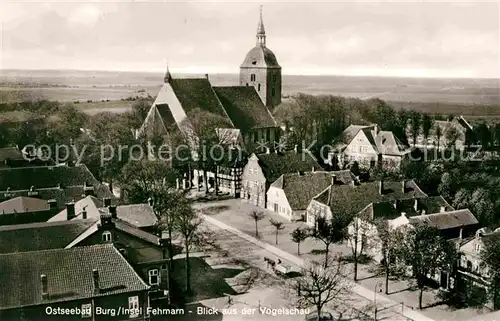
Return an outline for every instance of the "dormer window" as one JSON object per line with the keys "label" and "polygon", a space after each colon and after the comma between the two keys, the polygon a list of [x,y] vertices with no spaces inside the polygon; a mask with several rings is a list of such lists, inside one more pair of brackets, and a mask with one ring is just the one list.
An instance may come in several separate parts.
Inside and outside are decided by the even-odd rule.
{"label": "dormer window", "polygon": [[159,283],[159,273],[158,269],[152,269],[148,271],[149,284],[152,285],[158,285]]}
{"label": "dormer window", "polygon": [[107,231],[104,231],[102,235],[102,238],[103,242],[111,242],[112,240],[112,236],[111,232]]}
{"label": "dormer window", "polygon": [[251,81],[255,81],[256,79],[256,78],[255,74],[251,74]]}
{"label": "dormer window", "polygon": [[479,243],[476,243],[475,246],[475,250],[476,252],[480,252],[481,247]]}

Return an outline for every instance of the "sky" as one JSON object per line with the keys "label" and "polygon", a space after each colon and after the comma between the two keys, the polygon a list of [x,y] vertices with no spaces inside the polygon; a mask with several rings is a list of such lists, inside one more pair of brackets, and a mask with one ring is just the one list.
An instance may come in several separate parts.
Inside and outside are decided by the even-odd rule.
{"label": "sky", "polygon": [[254,46],[259,13],[259,6],[263,4],[263,15],[267,38],[267,45],[276,55],[284,74],[315,74],[426,77],[500,78],[500,59],[499,26],[500,4],[496,2],[373,2],[328,2],[264,1],[226,2],[204,1],[200,2],[132,1],[20,1],[0,0],[0,69],[72,69],[95,70],[164,71],[168,62],[171,72],[200,73],[236,73],[247,52]]}

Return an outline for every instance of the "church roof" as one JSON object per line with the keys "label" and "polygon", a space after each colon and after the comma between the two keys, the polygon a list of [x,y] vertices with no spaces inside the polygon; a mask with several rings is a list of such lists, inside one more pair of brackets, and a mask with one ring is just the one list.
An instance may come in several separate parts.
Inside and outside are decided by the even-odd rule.
{"label": "church roof", "polygon": [[242,68],[246,67],[255,68],[255,67],[260,68],[281,68],[274,53],[268,48],[264,46],[256,46],[249,51],[246,56],[244,61],[241,66]]}
{"label": "church roof", "polygon": [[213,87],[216,93],[222,103],[224,108],[235,127],[245,132],[251,129],[258,128],[277,127],[276,123],[267,107],[263,103],[253,86],[232,86],[228,87]]}

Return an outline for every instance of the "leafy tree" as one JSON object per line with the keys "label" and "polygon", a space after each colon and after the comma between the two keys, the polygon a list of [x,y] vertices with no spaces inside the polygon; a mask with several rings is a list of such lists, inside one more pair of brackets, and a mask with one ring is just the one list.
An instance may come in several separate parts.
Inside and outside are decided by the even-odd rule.
{"label": "leafy tree", "polygon": [[492,131],[492,134],[496,147],[500,146],[500,123],[497,122],[493,127],[491,131]]}
{"label": "leafy tree", "polygon": [[423,224],[419,224],[409,231],[402,249],[402,257],[407,265],[412,267],[414,276],[416,280],[416,284],[419,289],[419,308],[422,309],[422,300],[423,292],[427,286],[427,275],[434,275],[439,271],[444,271],[449,272],[452,268],[449,262],[456,262],[458,255],[453,244],[442,238],[437,229]]}
{"label": "leafy tree", "polygon": [[291,234],[292,240],[295,243],[297,243],[297,255],[300,255],[300,244],[306,240],[310,235],[309,230],[304,228],[298,227],[297,228],[293,230]]}
{"label": "leafy tree", "polygon": [[321,216],[317,217],[315,227],[312,233],[312,237],[322,242],[325,246],[325,257],[324,262],[325,264],[329,262],[329,248],[331,244],[343,242],[344,240],[348,239],[349,235],[348,226],[351,221],[351,217],[347,213],[345,210],[338,208],[329,221],[324,217]]}
{"label": "leafy tree", "polygon": [[416,145],[417,139],[421,129],[422,121],[421,122],[422,117],[420,113],[416,111],[412,111],[410,112],[409,123],[409,128],[412,138],[414,147]]}
{"label": "leafy tree", "polygon": [[455,195],[452,205],[454,208],[459,209],[463,209],[468,208],[471,203],[471,191],[467,189],[463,188],[460,188]]}
{"label": "leafy tree", "polygon": [[441,149],[440,148],[440,145],[443,134],[441,127],[439,124],[436,124],[435,127],[435,137],[437,144],[437,150]]}
{"label": "leafy tree", "polygon": [[453,126],[449,125],[445,135],[445,138],[447,142],[447,148],[451,149],[455,147],[460,134],[457,129]]}
{"label": "leafy tree", "polygon": [[438,187],[438,191],[440,195],[442,195],[444,198],[449,199],[452,197],[454,188],[454,181],[451,174],[449,173],[444,173],[441,178],[441,181]]}
{"label": "leafy tree", "polygon": [[494,205],[490,198],[489,193],[485,188],[479,188],[473,192],[471,197],[470,204],[472,205],[474,213],[478,219],[479,222],[484,226],[490,226],[494,221]]}
{"label": "leafy tree", "polygon": [[255,211],[255,210],[249,213],[249,217],[254,220],[255,224],[255,235],[258,239],[259,236],[258,229],[258,222],[264,218],[265,216],[265,214],[261,211]]}
{"label": "leafy tree", "polygon": [[493,303],[493,309],[496,310],[500,308],[500,241],[500,233],[493,233],[487,237],[483,237],[484,247],[480,254],[482,260],[486,266],[488,278],[490,283],[489,290],[489,296]]}
{"label": "leafy tree", "polygon": [[271,219],[270,220],[271,225],[275,228],[276,244],[277,246],[278,244],[278,239],[279,231],[283,230],[285,227],[283,222],[278,221]]}
{"label": "leafy tree", "polygon": [[381,220],[376,222],[377,229],[378,233],[381,243],[381,252],[382,256],[381,265],[383,269],[385,276],[385,294],[389,294],[389,279],[390,275],[398,271],[397,262],[401,256],[401,246],[404,241],[404,235],[401,229],[395,229],[391,228],[387,220]]}
{"label": "leafy tree", "polygon": [[429,114],[426,113],[422,115],[422,131],[426,145],[432,128],[434,124],[434,120],[433,119]]}
{"label": "leafy tree", "polygon": [[336,307],[344,305],[352,287],[352,285],[344,276],[346,273],[345,265],[342,264],[340,256],[327,262],[320,264],[312,262],[307,264],[301,271],[301,276],[293,279],[288,283],[288,287],[295,293],[297,293],[297,306],[304,308],[315,307],[319,317],[322,313],[324,308],[327,304]]}
{"label": "leafy tree", "polygon": [[488,148],[492,142],[492,134],[490,130],[485,122],[483,122],[473,128],[473,135],[475,139],[482,147],[483,148]]}

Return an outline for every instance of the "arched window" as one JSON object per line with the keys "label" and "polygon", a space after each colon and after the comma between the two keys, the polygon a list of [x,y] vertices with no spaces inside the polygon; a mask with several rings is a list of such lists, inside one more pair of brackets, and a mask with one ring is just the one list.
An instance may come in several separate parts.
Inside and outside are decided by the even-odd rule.
{"label": "arched window", "polygon": [[276,77],[277,79],[276,74],[274,74],[272,78],[274,83],[275,81],[276,83]]}
{"label": "arched window", "polygon": [[112,240],[112,236],[111,232],[107,231],[104,231],[102,235],[102,240],[105,242],[111,242]]}
{"label": "arched window", "polygon": [[159,283],[159,270],[157,269],[152,269],[148,271],[149,284],[152,285],[158,285]]}
{"label": "arched window", "polygon": [[256,78],[255,74],[251,74],[251,81],[255,81],[256,79]]}
{"label": "arched window", "polygon": [[272,88],[271,90],[271,94],[274,98],[275,94],[275,88]]}

